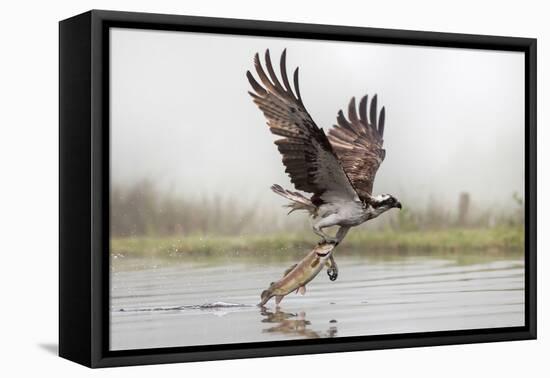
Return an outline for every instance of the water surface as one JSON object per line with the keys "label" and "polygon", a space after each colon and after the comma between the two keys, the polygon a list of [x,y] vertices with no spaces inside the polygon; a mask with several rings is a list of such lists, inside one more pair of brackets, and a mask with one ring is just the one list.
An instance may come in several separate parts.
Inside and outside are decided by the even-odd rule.
{"label": "water surface", "polygon": [[449,257],[426,256],[381,258],[366,258],[351,254],[335,255],[340,269],[338,280],[331,283],[324,270],[308,285],[306,296],[291,294],[284,298],[278,309],[271,300],[264,309],[256,307],[260,293],[272,281],[278,280],[291,261],[261,263],[234,258],[221,261],[198,261],[113,258],[111,266],[111,350],[317,338],[518,326],[524,325],[524,261],[518,256],[471,257],[466,260]]}

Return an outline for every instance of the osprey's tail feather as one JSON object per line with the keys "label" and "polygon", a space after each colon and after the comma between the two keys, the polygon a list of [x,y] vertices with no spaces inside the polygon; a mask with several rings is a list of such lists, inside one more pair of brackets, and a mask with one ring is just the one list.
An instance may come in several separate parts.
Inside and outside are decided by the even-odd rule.
{"label": "osprey's tail feather", "polygon": [[275,184],[271,186],[272,191],[281,196],[291,201],[291,203],[284,206],[290,208],[289,214],[296,210],[305,210],[309,212],[311,216],[316,216],[317,212],[317,207],[307,198],[298,192],[289,191],[281,187],[280,185]]}

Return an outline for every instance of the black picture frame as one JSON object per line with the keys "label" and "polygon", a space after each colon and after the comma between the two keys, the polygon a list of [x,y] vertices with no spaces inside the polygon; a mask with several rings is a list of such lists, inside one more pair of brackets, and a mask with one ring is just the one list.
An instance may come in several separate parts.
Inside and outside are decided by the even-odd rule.
{"label": "black picture frame", "polygon": [[[59,356],[90,367],[99,367],[319,353],[531,339],[536,338],[536,77],[536,39],[336,26],[214,18],[93,10],[59,22],[59,168],[60,202],[59,248]],[[525,264],[525,326],[520,327],[349,337],[315,340],[302,340],[114,351],[108,349],[109,323],[109,208],[109,31],[111,27],[201,32],[208,33],[330,40],[513,51],[523,52],[525,56]]]}

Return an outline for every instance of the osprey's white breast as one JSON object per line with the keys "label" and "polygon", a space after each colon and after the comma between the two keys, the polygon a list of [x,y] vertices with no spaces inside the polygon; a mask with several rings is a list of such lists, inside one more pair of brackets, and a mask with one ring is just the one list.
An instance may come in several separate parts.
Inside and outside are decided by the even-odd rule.
{"label": "osprey's white breast", "polygon": [[356,226],[371,218],[372,211],[372,207],[366,208],[363,206],[362,202],[350,201],[343,201],[341,202],[321,205],[319,215],[324,218],[325,217],[331,215],[336,218],[337,224],[344,226]]}
{"label": "osprey's white breast", "polygon": [[329,216],[335,220],[335,223],[341,226],[357,226],[371,219],[375,218],[388,209],[386,207],[382,206],[375,208],[371,205],[365,206],[362,202],[352,201],[343,201],[341,202],[324,204],[320,206],[318,216],[324,218]]}

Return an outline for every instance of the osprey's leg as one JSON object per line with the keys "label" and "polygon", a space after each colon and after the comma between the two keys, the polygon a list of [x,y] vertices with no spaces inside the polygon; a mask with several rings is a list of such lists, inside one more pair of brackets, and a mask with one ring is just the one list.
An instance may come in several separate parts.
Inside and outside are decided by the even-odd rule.
{"label": "osprey's leg", "polygon": [[337,245],[341,242],[347,233],[350,227],[341,226],[337,233],[335,237],[331,237],[329,234],[324,233],[322,229],[329,227],[334,226],[339,224],[341,220],[336,214],[332,214],[322,219],[313,224],[313,230],[315,233],[323,238],[322,242],[331,243]]}
{"label": "osprey's leg", "polygon": [[334,213],[331,215],[321,219],[317,222],[313,224],[313,231],[318,235],[323,238],[322,242],[337,244],[337,237],[332,237],[322,231],[323,228],[330,227],[338,224],[338,220]]}
{"label": "osprey's leg", "polygon": [[[328,261],[327,262],[328,270],[327,268],[327,273],[331,281],[335,281],[337,279],[338,275],[338,268],[336,263],[332,254],[331,254]],[[341,226],[338,231],[336,235],[336,244],[338,244],[343,240],[350,228],[351,227]]]}
{"label": "osprey's leg", "polygon": [[326,263],[327,267],[328,267],[327,272],[328,276],[331,281],[335,281],[337,279],[338,275],[338,268],[336,263],[332,254],[331,254],[329,258]]}
{"label": "osprey's leg", "polygon": [[350,227],[345,226],[341,226],[336,234],[337,244],[339,244],[344,238],[347,234],[350,228]]}

